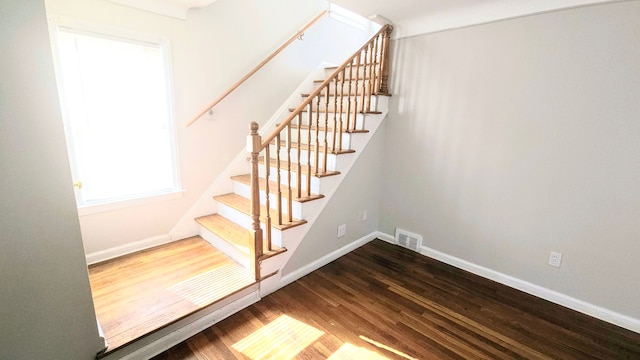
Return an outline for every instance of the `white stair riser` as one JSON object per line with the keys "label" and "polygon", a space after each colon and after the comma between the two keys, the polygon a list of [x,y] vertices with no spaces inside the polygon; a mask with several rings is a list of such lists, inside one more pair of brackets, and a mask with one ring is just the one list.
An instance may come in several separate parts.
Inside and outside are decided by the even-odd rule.
{"label": "white stair riser", "polygon": [[[355,118],[355,126],[353,126],[353,120],[354,122],[353,114],[351,114],[350,119],[350,127],[359,130],[364,130],[365,120],[366,114],[358,113]],[[309,125],[309,116],[307,111],[302,114],[302,122],[301,120],[302,125]],[[317,125],[316,115],[314,112],[312,115],[312,124],[313,126]],[[324,119],[324,113],[321,113],[321,126],[325,126]],[[346,114],[343,114],[343,123],[346,127],[346,117],[345,119]],[[293,124],[298,124],[298,120],[294,118]],[[332,124],[332,118],[328,125],[331,126]],[[374,109],[372,107],[372,112]]]}
{"label": "white stair riser", "polygon": [[[251,189],[249,185],[236,181],[234,181],[234,193],[235,193],[248,199],[250,198]],[[302,204],[293,200],[292,205],[292,216],[295,218],[302,219],[303,215]],[[275,209],[277,208],[277,194],[271,193],[269,197],[270,208]],[[289,195],[288,194],[282,194],[282,199],[281,204],[283,212],[288,213],[288,198],[284,197]],[[260,203],[265,206],[266,203],[266,195],[265,191],[261,189],[260,192]],[[294,198],[298,193],[293,193]]]}
{"label": "white stair riser", "polygon": [[[377,67],[372,68],[370,65],[365,65],[361,64],[358,69],[354,66],[345,68],[344,77],[346,79],[356,79],[357,74],[358,79],[362,79],[363,75],[369,77],[369,75],[379,71]],[[325,72],[326,77],[330,76],[334,73],[336,69],[326,69]],[[342,77],[342,73],[338,76],[340,80]]]}
{"label": "white stair riser", "polygon": [[[318,142],[323,145],[326,137],[327,143],[331,146],[335,135],[337,141],[341,141],[342,149],[349,149],[352,134],[338,131],[334,134],[333,130],[331,129],[327,132],[321,129],[319,130],[312,128],[309,134],[309,129],[300,129],[300,133],[299,135],[297,129],[292,129],[291,136],[291,142],[296,143],[300,142],[303,144],[309,143],[309,139],[311,140],[311,144],[315,144],[316,138],[318,138]],[[333,127],[333,123],[329,124],[330,128]],[[286,148],[286,146],[281,146],[281,149]],[[295,148],[294,143],[291,148]],[[339,146],[337,142],[335,146]]]}
{"label": "white stair riser", "polygon": [[[310,190],[312,194],[321,194],[320,179],[312,175],[310,179],[311,183],[311,188]],[[273,181],[277,181],[276,167],[271,166],[269,180]],[[304,172],[301,176],[301,189],[306,192],[307,176]],[[286,173],[283,171],[281,174],[280,184],[288,185],[289,179]],[[265,170],[266,168],[264,164],[259,164],[259,176],[263,178],[265,177]],[[291,180],[291,186],[297,188],[297,174],[292,173]]]}
{"label": "white stair riser", "polygon": [[[341,100],[340,96],[332,96],[336,93],[334,91],[333,95],[330,91],[330,96],[328,100],[329,112],[330,112],[329,117],[330,121],[333,121],[333,113],[336,108],[343,113],[354,113],[354,107],[356,112],[361,112],[363,107],[362,104],[369,104],[369,97],[365,96],[363,101],[362,95],[351,97],[343,97]],[[315,98],[311,103],[314,113],[318,108],[322,111],[327,109],[327,101],[326,96],[322,96],[319,103]],[[371,108],[375,108],[376,104],[376,97],[372,95],[370,99],[371,103]],[[321,113],[321,119],[324,120],[324,115]],[[340,94],[341,90],[337,93]]]}
{"label": "white stair riser", "polygon": [[[362,95],[362,88],[363,80],[365,83],[365,89],[369,87],[368,80],[364,80],[360,77],[357,81],[354,75],[353,79],[346,78],[343,80],[339,79],[337,83],[334,81],[330,82],[328,86],[330,95],[341,94],[348,95],[346,94],[357,95],[355,94]],[[323,83],[318,81],[319,82],[314,82],[313,91],[317,90]],[[325,94],[323,90],[323,94]]]}
{"label": "white stair riser", "polygon": [[[293,170],[292,176],[296,176],[295,174],[298,162],[298,150],[294,148],[291,149],[290,157],[288,156],[286,148],[281,148],[280,153],[280,159],[283,163],[281,176],[286,176],[287,167],[283,164],[290,160],[292,172]],[[316,152],[302,149],[300,152],[300,165],[305,166],[309,164],[309,163],[314,167],[316,163]],[[334,171],[337,166],[339,155],[333,154],[327,154],[327,171]],[[324,168],[324,159],[325,155],[323,151],[318,154],[318,163],[320,168]],[[276,158],[275,153],[276,153],[274,144],[269,155],[274,161]],[[276,167],[272,166],[274,172]]]}
{"label": "white stair riser", "polygon": [[248,268],[250,263],[249,254],[245,253],[236,247],[201,225],[199,225],[199,235],[213,246],[228,256],[243,267]]}
{"label": "white stair riser", "polygon": [[[218,214],[232,221],[246,229],[249,230],[252,228],[252,221],[250,216],[227,205],[220,202],[218,202]],[[281,246],[282,242],[282,231],[272,228],[272,243],[277,246]],[[265,230],[265,224],[261,222],[261,227],[264,234]],[[272,223],[276,221],[275,219],[272,219]]]}

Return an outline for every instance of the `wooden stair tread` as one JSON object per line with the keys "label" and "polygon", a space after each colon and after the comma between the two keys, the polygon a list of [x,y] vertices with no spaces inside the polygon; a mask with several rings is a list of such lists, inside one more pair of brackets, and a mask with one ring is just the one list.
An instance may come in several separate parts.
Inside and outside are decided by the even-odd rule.
{"label": "wooden stair tread", "polygon": [[[234,193],[227,194],[213,197],[215,200],[233,208],[248,215],[251,215],[251,204],[250,200]],[[270,209],[271,223],[272,227],[281,230],[285,230],[297,226],[305,224],[307,220],[294,219],[290,222],[287,221],[285,214],[283,214],[283,224],[277,224],[277,210],[273,209]],[[266,208],[261,205],[260,216],[260,221],[266,224]]]}
{"label": "wooden stair tread", "polygon": [[251,244],[250,231],[218,214],[212,214],[204,216],[195,219],[196,222],[226,241],[233,245],[245,254],[249,255],[249,249]]}
{"label": "wooden stair tread", "polygon": [[[324,195],[318,194],[313,194],[309,196],[295,197],[291,200],[302,203],[322,198],[324,197]],[[250,186],[251,182],[251,174],[244,174],[231,177],[231,179]],[[277,184],[273,181],[269,181],[269,192],[273,194],[277,194]],[[288,192],[288,187],[282,183],[280,186],[280,190],[284,198],[287,198]],[[259,185],[261,190],[265,190],[267,181],[263,178],[259,178]],[[292,188],[292,193],[295,194],[297,193],[297,188]]]}
{"label": "wooden stair tread", "polygon": [[[354,62],[351,63],[346,65],[346,67],[358,66],[361,67],[375,65],[379,65],[380,63],[376,61],[377,62],[370,63],[372,62],[364,63],[365,64],[362,63],[358,64]],[[329,66],[326,66],[325,69],[328,70],[333,70],[338,69],[339,66],[337,65],[333,65]]]}
{"label": "wooden stair tread", "polygon": [[[363,115],[372,114],[382,114],[382,112],[378,111],[368,111],[364,112],[360,111],[355,112],[358,114],[365,114]],[[313,110],[313,112],[326,113],[327,111],[324,109],[321,109],[317,110]],[[341,109],[344,110],[340,112],[332,111],[328,111],[329,114],[330,113],[347,113],[346,109]],[[306,107],[304,107],[306,108],[300,111],[303,113],[307,113],[308,111]],[[289,108],[289,112],[293,112],[297,109],[293,108]]]}
{"label": "wooden stair tread", "polygon": [[[350,134],[355,133],[368,133],[369,131],[370,130],[362,129],[342,129],[341,132]],[[320,131],[324,132],[329,131],[329,132],[333,132],[333,128],[329,127],[330,128],[327,128],[323,126],[318,127],[317,125],[312,125],[310,130],[314,131],[317,129]],[[293,129],[297,129],[299,126],[301,130],[307,130],[309,129],[309,125],[302,125],[292,124],[289,126]],[[276,124],[276,127],[280,125],[281,124]]]}
{"label": "wooden stair tread", "polygon": [[[320,178],[330,176],[338,175],[341,173],[338,171],[325,171],[322,169],[318,169],[321,171],[318,173],[311,173],[311,177],[312,176]],[[282,169],[286,170],[289,163],[285,160],[280,160],[280,164]],[[301,174],[308,174],[307,165],[301,165]],[[270,164],[272,167],[276,167],[277,159],[270,158]],[[297,169],[297,164],[292,163],[291,168],[292,173],[295,173]],[[263,164],[266,162],[262,158],[259,163]],[[315,166],[311,166],[313,172]]]}
{"label": "wooden stair tread", "polygon": [[[337,151],[333,150],[327,150],[327,154],[337,155],[355,153],[355,150],[349,149],[341,149]],[[315,151],[315,144],[300,144],[300,149],[304,150],[308,150]],[[298,149],[298,142],[291,142],[291,149]],[[318,148],[319,153],[324,153],[325,148],[322,144]],[[280,145],[282,148],[286,148],[286,140],[281,140]],[[276,144],[275,139],[270,144],[275,145]]]}
{"label": "wooden stair tread", "polygon": [[[341,96],[346,99],[346,98],[353,97],[361,97],[362,93],[360,92],[353,94],[346,93],[342,94],[337,94],[333,91],[329,91],[329,97],[337,97]],[[305,98],[309,97],[312,93],[301,93],[301,98]],[[326,94],[323,90],[318,96],[323,97],[327,95]],[[374,95],[376,94],[371,94]]]}

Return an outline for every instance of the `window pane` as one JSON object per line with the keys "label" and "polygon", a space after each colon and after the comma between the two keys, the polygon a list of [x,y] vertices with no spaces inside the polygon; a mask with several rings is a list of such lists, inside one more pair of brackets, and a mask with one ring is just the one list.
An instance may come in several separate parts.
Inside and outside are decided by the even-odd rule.
{"label": "window pane", "polygon": [[159,45],[139,43],[77,33],[70,31],[60,31],[60,51],[66,119],[72,139],[70,139],[70,151],[78,180],[83,183],[82,198],[85,204],[128,198],[177,190],[173,153],[167,85],[162,50]]}

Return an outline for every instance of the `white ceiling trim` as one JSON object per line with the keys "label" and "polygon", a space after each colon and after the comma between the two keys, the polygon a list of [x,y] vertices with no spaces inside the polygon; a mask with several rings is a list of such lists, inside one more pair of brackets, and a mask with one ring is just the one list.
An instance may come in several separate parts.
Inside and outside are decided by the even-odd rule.
{"label": "white ceiling trim", "polygon": [[537,14],[604,3],[618,2],[623,0],[539,0],[530,2],[510,0],[506,1],[500,1],[471,4],[465,7],[434,14],[424,14],[399,22],[395,38],[402,38],[482,24]]}
{"label": "white ceiling trim", "polygon": [[185,20],[188,11],[193,8],[200,8],[205,7],[213,3],[218,0],[108,0],[108,1],[162,15]]}

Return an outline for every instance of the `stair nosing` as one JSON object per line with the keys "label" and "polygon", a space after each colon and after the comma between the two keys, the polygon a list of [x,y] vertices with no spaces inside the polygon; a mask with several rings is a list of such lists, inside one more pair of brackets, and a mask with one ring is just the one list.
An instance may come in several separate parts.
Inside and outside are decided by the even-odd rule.
{"label": "stair nosing", "polygon": [[[249,200],[237,194],[233,193],[215,196],[213,199],[249,216],[251,216]],[[308,223],[306,220],[293,218],[292,223],[280,224],[275,223],[275,217],[271,215],[271,226],[275,228],[280,230],[284,230],[295,227],[301,225]],[[243,205],[249,205],[247,206],[239,206],[228,199],[228,197],[233,197],[240,198]],[[261,211],[260,222],[266,224],[266,217],[264,217],[265,207],[261,204]],[[276,211],[273,209],[271,209],[270,214]]]}
{"label": "stair nosing", "polygon": [[[309,196],[297,197],[293,197],[292,200],[299,203],[303,203],[319,199],[324,198],[324,195],[320,194],[312,194]],[[241,175],[232,176],[231,179],[246,185],[250,186],[250,174],[245,174]],[[277,184],[273,181],[269,181],[269,194],[277,194]],[[282,197],[288,199],[287,193],[289,189],[286,185],[282,184],[280,185]],[[266,180],[264,178],[260,178],[260,190],[264,191],[266,187],[265,184]],[[297,192],[297,188],[291,187],[292,192]]]}

